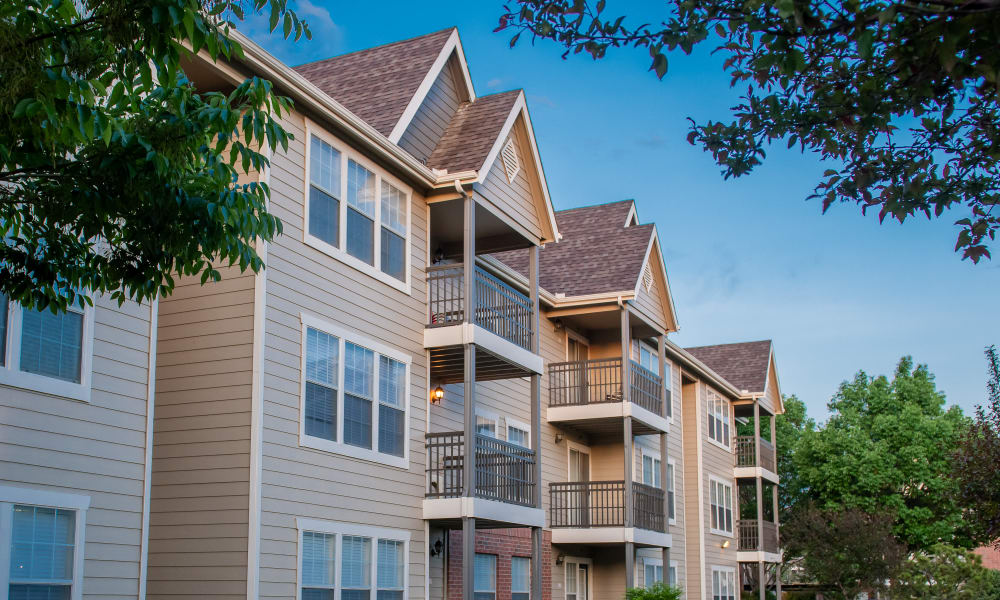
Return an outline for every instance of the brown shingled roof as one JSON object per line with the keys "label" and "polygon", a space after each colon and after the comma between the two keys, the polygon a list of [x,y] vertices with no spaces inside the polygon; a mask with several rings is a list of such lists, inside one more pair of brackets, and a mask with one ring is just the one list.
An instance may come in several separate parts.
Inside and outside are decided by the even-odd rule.
{"label": "brown shingled roof", "polygon": [[[654,227],[650,224],[625,227],[625,221],[633,204],[631,200],[558,211],[555,216],[562,239],[558,243],[548,244],[539,252],[539,285],[550,293],[561,293],[572,296],[633,290],[637,284]],[[518,272],[527,275],[528,265],[528,250],[514,250],[493,255]]]}
{"label": "brown shingled roof", "polygon": [[724,344],[685,348],[690,353],[737,388],[755,394],[765,392],[772,344],[770,340]]}
{"label": "brown shingled roof", "polygon": [[480,169],[497,139],[522,90],[514,90],[480,97],[472,102],[465,102],[460,105],[435,149],[426,162],[429,167],[456,172]]}
{"label": "brown shingled roof", "polygon": [[352,112],[384,135],[389,135],[454,30],[450,28],[438,32],[294,67],[303,76]]}

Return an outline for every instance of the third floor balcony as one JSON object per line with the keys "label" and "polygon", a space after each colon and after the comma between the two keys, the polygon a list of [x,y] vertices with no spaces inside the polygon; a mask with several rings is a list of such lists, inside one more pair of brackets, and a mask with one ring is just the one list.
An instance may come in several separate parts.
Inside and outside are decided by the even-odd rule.
{"label": "third floor balcony", "polygon": [[552,543],[611,544],[630,542],[646,545],[669,545],[664,490],[636,482],[631,482],[631,494],[626,494],[626,482],[622,480],[612,481],[559,482],[550,484],[550,525],[553,530]]}

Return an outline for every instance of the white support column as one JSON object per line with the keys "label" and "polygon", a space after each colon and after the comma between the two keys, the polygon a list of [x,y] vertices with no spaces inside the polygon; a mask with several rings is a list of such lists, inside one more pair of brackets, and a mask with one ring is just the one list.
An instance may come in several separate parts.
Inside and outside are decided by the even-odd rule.
{"label": "white support column", "polygon": [[[476,439],[475,413],[476,347],[471,344],[465,344],[463,349],[464,369],[464,410],[463,497],[474,497],[476,488],[475,475],[475,457]],[[472,323],[475,319],[476,294],[475,279],[475,202],[470,195],[464,198],[463,214],[464,220],[463,266],[464,270],[464,323]]]}
{"label": "white support column", "polygon": [[[669,486],[668,475],[668,433],[661,433],[659,437],[660,447],[660,462],[661,484],[664,495],[663,509],[664,513],[664,531],[670,533],[669,520],[669,497],[668,490]],[[671,396],[667,392],[671,384],[666,372],[665,349],[665,335],[661,334],[657,336],[658,358],[658,371],[661,379],[660,396],[662,407],[662,415],[666,418],[668,414],[667,404]],[[662,552],[663,573],[664,583],[669,583],[670,547],[663,547]]]}
{"label": "white support column", "polygon": [[[760,476],[755,477],[757,514],[757,527],[758,551],[764,551],[764,540],[763,499],[762,480]],[[761,464],[760,423],[760,409],[758,400],[755,400],[753,405],[754,409],[754,432],[755,466],[759,468]],[[766,600],[766,564],[762,559],[758,564],[758,588],[759,600]]]}
{"label": "white support column", "polygon": [[[624,509],[624,524],[626,528],[634,526],[633,481],[634,462],[633,449],[632,422],[631,417],[624,417],[623,424],[624,463],[623,468],[624,491],[623,498],[625,504]],[[622,384],[622,403],[630,403],[630,373],[631,337],[628,306],[624,305],[621,312],[621,336],[622,370],[621,374]]]}
{"label": "white support column", "polygon": [[635,587],[635,547],[633,542],[625,542],[625,551],[626,589]]}
{"label": "white support column", "polygon": [[[530,378],[530,400],[531,436],[530,445],[534,452],[533,473],[534,484],[533,493],[533,505],[538,508],[542,507],[541,430],[541,377],[533,374]],[[538,279],[539,275],[539,247],[534,245],[529,248],[529,291],[532,310],[531,323],[531,351],[537,354],[540,352],[539,295]],[[531,566],[531,600],[543,600],[543,528],[534,526],[531,530],[532,549]]]}

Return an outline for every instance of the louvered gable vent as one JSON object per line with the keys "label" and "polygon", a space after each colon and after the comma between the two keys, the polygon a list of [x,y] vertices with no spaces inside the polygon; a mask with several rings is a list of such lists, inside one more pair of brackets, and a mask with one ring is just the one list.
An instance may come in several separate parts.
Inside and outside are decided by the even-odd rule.
{"label": "louvered gable vent", "polygon": [[520,169],[520,164],[513,138],[510,138],[504,146],[501,155],[508,182],[512,184]]}
{"label": "louvered gable vent", "polygon": [[651,289],[653,282],[653,277],[651,269],[648,263],[647,263],[643,271],[642,282],[643,286],[647,292]]}

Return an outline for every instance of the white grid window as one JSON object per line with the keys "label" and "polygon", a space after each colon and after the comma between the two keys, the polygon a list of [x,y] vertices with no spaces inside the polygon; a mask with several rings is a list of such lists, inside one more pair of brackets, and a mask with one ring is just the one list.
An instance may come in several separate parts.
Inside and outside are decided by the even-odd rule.
{"label": "white grid window", "polygon": [[515,556],[511,558],[511,600],[529,600],[530,596],[530,582],[531,558]]}
{"label": "white grid window", "polygon": [[11,534],[9,583],[9,600],[68,600],[71,596],[73,581],[76,520],[75,511],[35,506],[15,505],[13,511]]}
{"label": "white grid window", "polygon": [[406,600],[407,557],[409,538],[408,532],[342,523],[329,523],[299,518],[300,592],[298,600]]}
{"label": "white grid window", "polygon": [[713,391],[709,390],[707,395],[706,404],[708,415],[708,430],[710,439],[727,448],[731,445],[730,435],[731,427],[729,408],[729,402],[717,394]]}
{"label": "white grid window", "polygon": [[656,583],[663,582],[663,569],[661,561],[654,561],[647,559],[644,562],[644,583],[645,587],[650,587]]}
{"label": "white grid window", "polygon": [[644,452],[642,455],[642,483],[653,487],[660,488],[662,480],[661,475],[661,460],[650,454]]}
{"label": "white grid window", "polygon": [[497,433],[499,416],[489,413],[477,411],[476,418],[476,433],[493,438],[497,438],[498,437]]}
{"label": "white grid window", "polygon": [[402,467],[406,467],[407,443],[409,361],[394,351],[373,342],[350,341],[333,326],[303,315],[304,356],[303,360],[301,444],[309,447],[340,453]]}
{"label": "white grid window", "polygon": [[670,522],[674,522],[676,517],[675,512],[675,465],[672,459],[668,459],[667,472],[667,490],[666,490],[668,501],[668,518]]}
{"label": "white grid window", "polygon": [[524,423],[511,419],[507,419],[506,423],[507,433],[507,441],[525,448],[531,448],[531,441],[530,426]]}
{"label": "white grid window", "polygon": [[735,571],[727,568],[712,567],[712,594],[713,600],[736,600],[737,595]]}
{"label": "white grid window", "polygon": [[733,510],[732,487],[731,485],[715,479],[710,479],[710,498],[711,528],[712,532],[725,535],[731,535],[733,532]]}
{"label": "white grid window", "polygon": [[497,556],[489,554],[481,554],[477,553],[475,556],[474,573],[474,600],[496,600],[496,578]]}
{"label": "white grid window", "polygon": [[306,223],[303,239],[306,243],[406,293],[410,293],[409,284],[410,247],[409,216],[410,193],[404,186],[360,157],[351,157],[350,152],[338,150],[336,141],[316,131],[310,135],[309,145]]}

